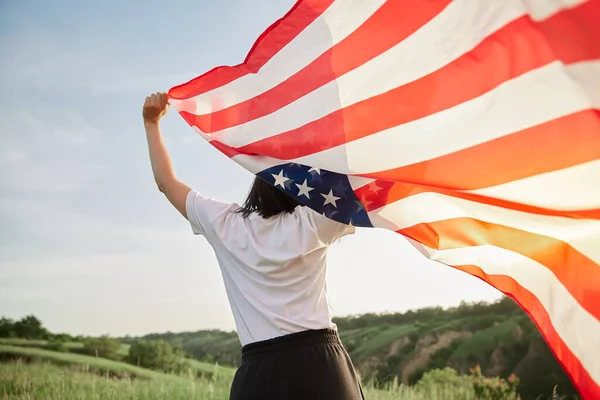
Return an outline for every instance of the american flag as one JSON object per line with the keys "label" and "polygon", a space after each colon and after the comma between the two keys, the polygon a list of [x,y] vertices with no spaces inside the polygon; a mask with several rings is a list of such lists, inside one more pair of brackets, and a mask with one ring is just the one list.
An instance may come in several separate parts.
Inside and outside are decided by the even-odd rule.
{"label": "american flag", "polygon": [[528,313],[584,399],[600,399],[600,101],[600,0],[302,0],[260,36],[241,65],[218,67],[169,91],[171,102],[184,119],[204,138],[234,161],[327,217],[356,226],[385,228],[402,234],[427,257],[478,277],[512,298]]}

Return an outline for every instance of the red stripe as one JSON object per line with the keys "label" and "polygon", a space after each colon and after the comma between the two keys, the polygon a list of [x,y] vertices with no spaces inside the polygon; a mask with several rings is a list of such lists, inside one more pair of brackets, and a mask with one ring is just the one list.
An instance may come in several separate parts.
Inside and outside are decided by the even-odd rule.
{"label": "red stripe", "polygon": [[567,243],[555,238],[493,223],[486,222],[471,218],[456,218],[446,220],[420,224],[397,231],[401,234],[434,249],[445,250],[474,246],[491,245],[518,253],[543,265],[550,270],[572,295],[591,315],[600,320],[600,265],[590,259]]}
{"label": "red stripe", "polygon": [[241,154],[238,150],[232,147],[215,140],[209,142],[211,144],[218,150],[228,157],[231,158],[237,155]]}
{"label": "red stripe", "polygon": [[588,0],[578,6],[563,12],[556,14],[545,20],[538,23],[537,28],[547,39],[548,43],[558,58],[568,63],[572,63],[588,59],[589,55],[595,55],[594,58],[598,58],[600,51],[600,1],[596,0]]}
{"label": "red stripe", "polygon": [[299,0],[287,14],[269,27],[256,41],[243,63],[235,66],[223,66],[217,67],[188,82],[173,88],[169,91],[169,97],[176,99],[183,99],[196,96],[227,84],[245,75],[258,72],[268,61],[321,15],[335,0]]}
{"label": "red stripe", "polygon": [[388,50],[409,36],[438,14],[449,4],[451,0],[439,0],[424,2],[418,7],[404,0],[389,0],[382,5],[364,24],[308,65],[285,81],[253,98],[222,110],[210,114],[193,116],[193,124],[206,133],[218,131],[250,121],[271,113],[295,101],[301,97],[336,79]]}
{"label": "red stripe", "polygon": [[[584,25],[579,26],[564,22],[576,18],[579,24],[582,12],[590,24],[596,20],[595,15],[600,15],[600,0],[591,0],[577,8],[561,12],[543,23],[536,23],[526,17],[515,20],[487,38],[473,50],[435,72],[408,84],[337,111],[296,129],[241,147],[242,151],[288,160],[316,153],[447,109],[482,95],[506,81],[557,60],[569,63],[585,60],[600,58],[600,35],[595,28],[586,33],[587,45],[581,47],[570,39],[584,35]],[[545,36],[540,30],[540,26],[544,27],[543,31],[552,29],[554,25],[564,30],[558,35]],[[298,140],[313,132],[318,132],[311,141]],[[278,145],[275,149],[274,142]]]}
{"label": "red stripe", "polygon": [[569,348],[555,330],[552,324],[547,311],[537,298],[529,291],[521,286],[511,277],[503,275],[487,275],[479,266],[468,265],[454,266],[454,267],[479,278],[515,300],[518,304],[529,316],[546,341],[560,364],[570,378],[583,400],[593,400],[600,399],[600,385],[594,381],[578,359]]}
{"label": "red stripe", "polygon": [[489,187],[551,171],[562,169],[598,159],[600,159],[600,112],[596,110],[585,110],[531,128],[453,153],[418,163],[385,171],[359,175],[366,177],[390,181],[411,183],[455,190],[472,190]]}
{"label": "red stripe", "polygon": [[368,185],[355,189],[354,191],[356,195],[363,203],[367,211],[372,211],[394,202],[417,194],[429,192],[432,193],[437,193],[462,199],[507,209],[534,214],[569,218],[576,219],[600,219],[600,209],[581,210],[573,211],[560,211],[513,202],[489,197],[477,194],[459,192],[451,190],[410,183],[393,182],[377,180],[374,184],[383,189],[376,192]]}

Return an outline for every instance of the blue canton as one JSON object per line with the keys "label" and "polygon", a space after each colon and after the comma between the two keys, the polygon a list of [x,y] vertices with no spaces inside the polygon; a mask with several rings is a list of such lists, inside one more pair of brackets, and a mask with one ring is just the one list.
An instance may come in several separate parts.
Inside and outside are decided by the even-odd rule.
{"label": "blue canton", "polygon": [[266,169],[256,174],[262,179],[289,195],[293,197],[305,205],[329,218],[345,224],[350,224],[361,227],[369,227],[373,226],[364,207],[355,194],[346,175],[294,163],[288,163]]}

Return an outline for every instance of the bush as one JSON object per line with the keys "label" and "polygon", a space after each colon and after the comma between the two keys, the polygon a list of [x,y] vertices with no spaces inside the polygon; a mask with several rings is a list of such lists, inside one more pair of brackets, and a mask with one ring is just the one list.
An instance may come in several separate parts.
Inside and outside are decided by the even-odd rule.
{"label": "bush", "polygon": [[75,340],[75,338],[68,334],[62,333],[58,333],[60,334],[49,334],[48,336],[48,340],[51,341],[70,342],[76,341]]}
{"label": "bush", "polygon": [[449,368],[437,369],[426,372],[414,387],[422,394],[433,398],[436,394],[447,392],[460,393],[460,398],[469,399],[473,398],[495,400],[518,400],[517,387],[519,383],[519,379],[513,374],[507,379],[486,377],[482,375],[480,367],[478,366],[470,370],[470,375],[460,376],[456,370]]}
{"label": "bush", "polygon": [[69,349],[65,342],[60,340],[53,340],[48,342],[48,344],[44,346],[45,349],[58,352],[69,352]]}
{"label": "bush", "polygon": [[160,370],[166,372],[179,372],[184,365],[184,356],[183,351],[179,348],[173,348],[168,342],[161,340],[152,340],[148,341],[140,341],[131,345],[129,353],[125,359],[128,363],[142,367],[155,370]]}
{"label": "bush", "polygon": [[81,351],[76,351],[79,353],[115,360],[119,360],[121,358],[118,353],[122,344],[116,339],[111,338],[106,335],[100,337],[96,338],[87,338],[83,341],[84,345]]}
{"label": "bush", "polygon": [[475,393],[478,398],[483,398],[493,400],[499,400],[518,399],[517,388],[519,380],[513,373],[505,380],[501,378],[495,377],[492,378],[483,376],[479,365],[478,365],[470,370],[471,376]]}
{"label": "bush", "polygon": [[460,376],[456,370],[447,367],[442,369],[435,369],[424,373],[422,377],[417,383],[415,387],[420,389],[424,389],[437,386],[468,389],[473,389],[472,381],[466,376]]}

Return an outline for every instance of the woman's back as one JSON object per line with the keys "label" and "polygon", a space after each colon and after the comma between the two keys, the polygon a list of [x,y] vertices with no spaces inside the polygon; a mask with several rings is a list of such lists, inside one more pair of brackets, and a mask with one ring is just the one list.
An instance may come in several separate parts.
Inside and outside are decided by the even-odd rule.
{"label": "woman's back", "polygon": [[159,122],[168,110],[168,98],[164,92],[146,97],[143,110],[144,123],[153,173],[158,187],[171,203],[190,223],[195,234],[204,235],[213,248],[218,259],[242,346],[241,363],[235,374],[230,391],[230,400],[271,399],[364,400],[359,380],[353,365],[332,322],[325,284],[327,247],[339,238],[354,231],[353,227],[337,223],[300,205],[299,201],[257,177],[243,206],[221,203],[204,197],[176,178],[161,133]]}
{"label": "woman's back", "polygon": [[204,235],[213,248],[221,269],[227,293],[242,345],[307,330],[335,328],[331,320],[332,315],[327,296],[326,279],[327,249],[332,243],[341,237],[354,231],[354,227],[344,225],[328,219],[306,207],[297,206],[291,213],[282,213],[265,219],[257,213],[243,214],[238,212],[239,205],[221,203],[207,198],[192,190],[186,201],[187,214],[194,233]]}

